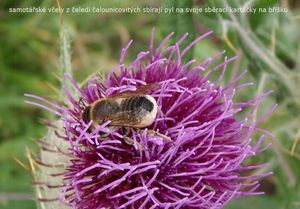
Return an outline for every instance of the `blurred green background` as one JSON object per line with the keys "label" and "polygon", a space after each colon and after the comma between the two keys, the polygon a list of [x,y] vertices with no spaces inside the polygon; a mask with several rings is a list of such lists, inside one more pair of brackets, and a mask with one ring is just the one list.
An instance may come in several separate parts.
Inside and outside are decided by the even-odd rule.
{"label": "blurred green background", "polygon": [[[134,39],[134,44],[126,60],[131,61],[140,50],[147,50],[151,29],[156,28],[156,43],[171,31],[176,32],[174,40],[186,32],[190,32],[190,40],[209,30],[215,31],[213,35],[197,44],[194,51],[187,56],[191,58],[195,58],[200,61],[225,49],[228,57],[238,54],[240,59],[228,68],[226,80],[246,69],[250,72],[242,82],[255,82],[254,86],[239,93],[238,100],[248,99],[262,92],[273,89],[274,93],[264,101],[257,116],[265,113],[272,104],[279,104],[278,108],[267,121],[260,126],[269,130],[275,135],[274,139],[268,138],[265,143],[272,142],[272,147],[253,160],[257,162],[271,162],[267,170],[273,170],[274,175],[263,179],[260,190],[267,192],[265,196],[242,198],[229,204],[226,209],[251,208],[261,209],[266,208],[300,208],[300,148],[298,144],[300,134],[300,0],[232,0],[228,1],[212,0],[160,1],[156,0],[134,1],[126,0],[96,1],[82,0],[63,0],[62,7],[82,6],[123,7],[135,6],[170,7],[242,7],[265,8],[277,6],[288,8],[289,13],[253,13],[247,14],[209,13],[194,14],[188,13],[165,15],[167,14],[133,14],[111,13],[94,14],[90,13],[73,13],[63,14],[71,39],[72,72],[77,81],[82,81],[90,74],[96,71],[107,72],[118,64],[120,50],[130,39]],[[0,169],[0,208],[6,209],[23,208],[36,208],[35,202],[30,200],[34,195],[30,172],[20,166],[14,159],[15,157],[28,166],[25,153],[26,147],[34,151],[38,149],[34,141],[42,137],[47,130],[42,124],[43,118],[49,118],[48,113],[24,103],[24,93],[32,93],[54,100],[59,92],[60,48],[60,22],[58,14],[50,13],[9,13],[8,9],[14,7],[57,7],[56,1],[48,0],[41,1],[31,0],[0,0]]]}

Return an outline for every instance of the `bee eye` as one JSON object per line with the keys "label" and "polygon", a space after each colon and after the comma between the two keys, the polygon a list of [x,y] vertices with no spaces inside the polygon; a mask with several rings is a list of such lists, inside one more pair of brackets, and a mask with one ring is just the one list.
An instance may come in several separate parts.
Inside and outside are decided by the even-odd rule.
{"label": "bee eye", "polygon": [[82,119],[87,125],[90,121],[90,106],[89,106],[85,108],[82,114]]}

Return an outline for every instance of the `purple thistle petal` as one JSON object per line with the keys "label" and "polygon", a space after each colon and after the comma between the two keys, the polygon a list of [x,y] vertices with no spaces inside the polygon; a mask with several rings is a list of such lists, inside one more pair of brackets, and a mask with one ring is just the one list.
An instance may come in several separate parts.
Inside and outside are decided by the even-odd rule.
{"label": "purple thistle petal", "polygon": [[[70,143],[70,154],[74,157],[70,161],[65,177],[67,183],[61,194],[61,201],[74,208],[94,209],[103,208],[196,208],[203,209],[224,207],[231,200],[247,195],[261,195],[256,190],[259,186],[258,179],[271,174],[271,172],[253,175],[248,171],[264,168],[268,164],[244,165],[245,160],[262,152],[269,148],[270,144],[264,145],[261,149],[265,136],[261,136],[254,144],[251,137],[255,133],[272,135],[257,126],[273,112],[276,106],[260,118],[254,119],[260,102],[271,92],[264,93],[246,102],[234,102],[233,100],[238,91],[252,84],[247,83],[237,86],[238,81],[245,76],[246,72],[233,79],[224,87],[220,86],[226,71],[228,63],[235,61],[237,57],[225,58],[221,64],[211,68],[215,61],[224,55],[225,51],[220,52],[215,56],[205,60],[199,64],[195,64],[196,60],[191,60],[184,64],[181,59],[196,43],[212,33],[208,32],[196,39],[181,51],[179,46],[189,34],[184,34],[173,46],[167,46],[167,42],[174,33],[171,33],[154,49],[154,29],[151,34],[149,51],[141,51],[136,58],[127,68],[124,64],[125,57],[132,40],[122,49],[120,57],[120,64],[109,73],[107,79],[100,81],[96,78],[91,78],[85,87],[81,88],[68,74],[67,77],[80,94],[80,100],[75,99],[65,90],[65,94],[69,101],[69,107],[57,105],[40,97],[28,94],[26,96],[46,104],[50,107],[31,101],[27,102],[58,115],[64,123],[65,136],[57,135]],[[151,94],[156,100],[158,107],[157,117],[153,124],[145,129],[139,130],[130,127],[129,134],[125,136],[120,128],[112,128],[109,120],[91,130],[92,120],[86,125],[82,119],[82,113],[86,107],[90,105],[98,99],[117,95],[126,92],[133,92],[149,84],[158,84],[159,88],[154,90]],[[249,110],[246,118],[238,120],[236,115],[245,110],[247,106]],[[216,81],[209,80],[212,76],[218,73]],[[126,138],[131,138],[131,143],[126,142]],[[150,131],[158,132],[151,135]]]}
{"label": "purple thistle petal", "polygon": [[191,43],[182,51],[182,56],[181,54],[182,58],[193,46],[201,40],[210,35],[214,32],[212,31],[205,33],[201,36],[196,39]]}

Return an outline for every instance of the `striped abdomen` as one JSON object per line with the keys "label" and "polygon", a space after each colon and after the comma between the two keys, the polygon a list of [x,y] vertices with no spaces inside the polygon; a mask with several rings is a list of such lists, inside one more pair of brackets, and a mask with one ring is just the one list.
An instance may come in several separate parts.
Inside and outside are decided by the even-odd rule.
{"label": "striped abdomen", "polygon": [[156,116],[157,112],[157,105],[155,100],[152,96],[148,95],[142,96],[118,97],[101,99],[96,101],[92,105],[87,107],[82,114],[82,118],[86,124],[91,120],[93,120],[94,124],[101,124],[106,121],[111,120],[110,125],[119,126],[123,126],[134,127],[139,128],[146,127],[152,124]]}

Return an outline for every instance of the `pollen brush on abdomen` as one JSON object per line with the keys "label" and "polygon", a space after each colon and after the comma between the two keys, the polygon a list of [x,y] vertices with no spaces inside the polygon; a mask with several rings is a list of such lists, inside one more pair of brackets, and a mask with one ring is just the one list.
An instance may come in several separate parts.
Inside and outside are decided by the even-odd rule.
{"label": "pollen brush on abdomen", "polygon": [[150,126],[154,121],[156,117],[157,113],[157,105],[156,101],[152,96],[148,95],[141,95],[137,96],[129,96],[125,97],[123,96],[119,96],[103,98],[97,100],[89,106],[85,108],[82,114],[82,119],[87,125],[93,119],[93,126],[102,124],[107,121],[110,121],[110,126],[121,126],[137,128],[144,128]]}

